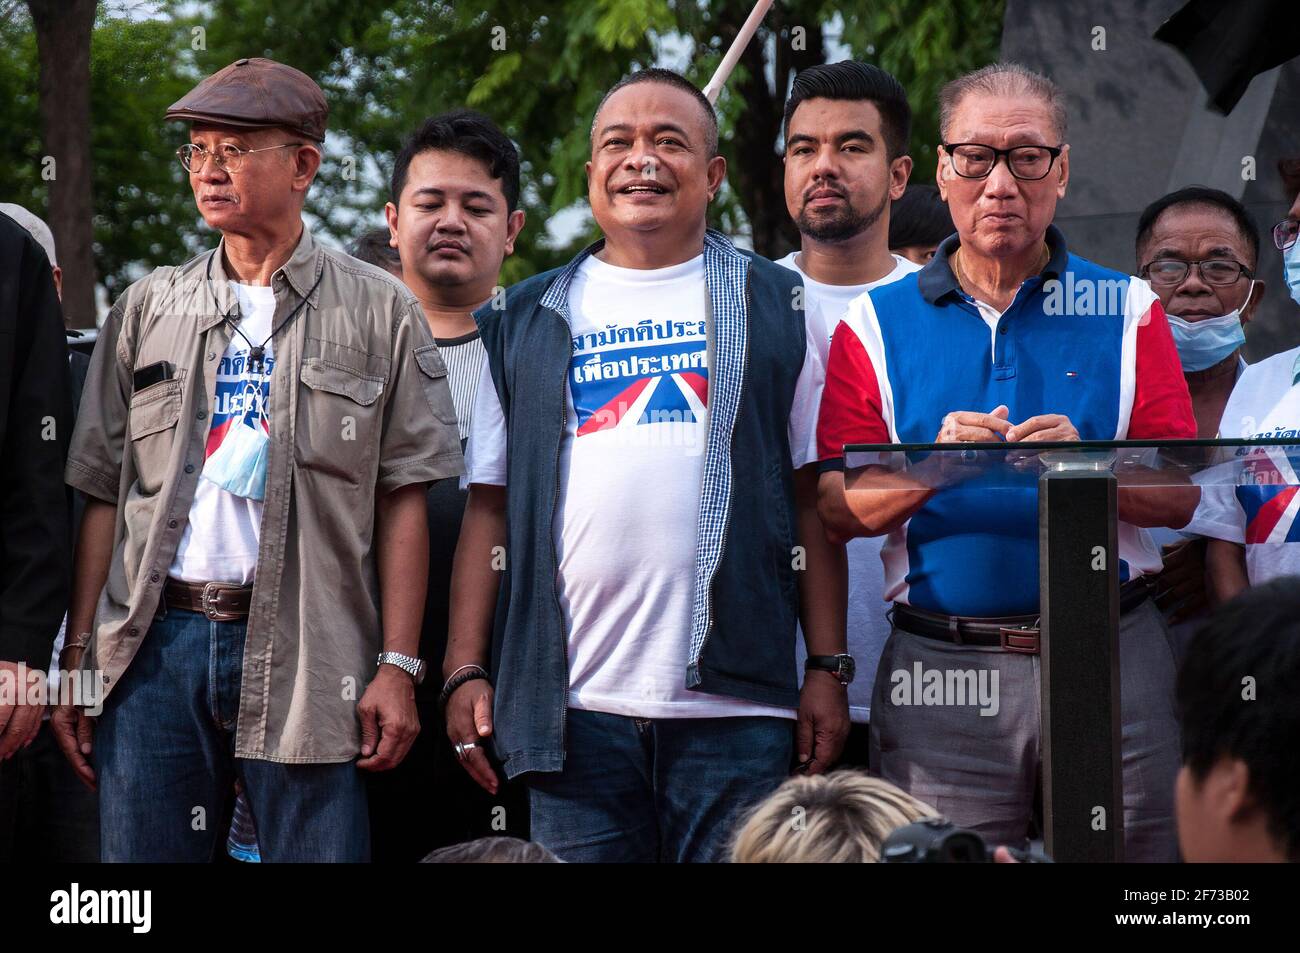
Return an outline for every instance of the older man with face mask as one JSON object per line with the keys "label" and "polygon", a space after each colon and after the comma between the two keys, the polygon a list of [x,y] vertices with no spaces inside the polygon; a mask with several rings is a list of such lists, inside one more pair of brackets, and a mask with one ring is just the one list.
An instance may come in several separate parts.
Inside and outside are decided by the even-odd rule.
{"label": "older man with face mask", "polygon": [[[950,83],[941,94],[941,132],[937,181],[957,230],[922,271],[862,296],[851,305],[833,340],[818,428],[819,454],[826,469],[821,478],[821,512],[832,536],[890,535],[883,552],[894,630],[885,648],[872,707],[872,746],[882,775],[990,840],[1023,845],[1029,829],[1039,760],[1037,488],[932,490],[905,477],[842,472],[843,447],[850,443],[1021,442],[1194,437],[1191,406],[1163,310],[1147,284],[1071,255],[1052,219],[1070,177],[1064,110],[1052,81],[1014,64],[989,66]],[[1175,849],[1171,797],[1179,754],[1172,698],[1174,667],[1164,624],[1143,577],[1160,569],[1159,555],[1139,526],[1184,526],[1198,495],[1120,487],[1121,649],[1125,826],[1129,859],[1173,858]],[[971,672],[997,688],[989,703],[908,706],[892,676],[926,670]]]}
{"label": "older man with face mask", "polygon": [[[1265,295],[1266,285],[1255,277],[1260,247],[1260,233],[1243,205],[1227,193],[1195,185],[1167,194],[1149,205],[1139,217],[1136,240],[1138,274],[1149,282],[1166,312],[1191,397],[1199,438],[1217,437],[1228,398],[1247,366],[1240,353],[1245,340],[1245,328]],[[1154,530],[1151,535],[1162,547],[1164,567],[1158,578],[1157,605],[1166,613],[1179,656],[1208,606],[1206,579],[1206,541],[1166,530]]]}
{"label": "older man with face mask", "polygon": [[98,340],[69,457],[67,481],[89,498],[80,533],[64,667],[80,667],[95,690],[55,713],[60,744],[86,783],[99,789],[103,860],[207,861],[219,847],[235,778],[240,780],[257,821],[263,860],[365,860],[370,852],[364,788],[358,769],[383,770],[399,764],[418,730],[413,688],[424,673],[418,647],[426,574],[425,485],[462,471],[461,450],[445,370],[416,299],[389,275],[319,245],[302,223],[303,201],[320,164],[328,108],[320,88],[305,74],[269,59],[242,59],[205,80],[166,113],[191,125],[189,141],[178,150],[201,216],[222,236],[219,246],[176,268],[163,267],[132,285],[116,303]]}
{"label": "older man with face mask", "polygon": [[695,861],[721,858],[736,814],[774,789],[789,771],[792,749],[805,771],[821,771],[837,757],[849,724],[844,687],[836,673],[817,670],[798,688],[793,649],[798,614],[812,656],[844,654],[843,591],[829,583],[830,548],[818,521],[812,444],[818,361],[797,303],[798,275],[738,250],[705,221],[725,174],[712,107],[697,89],[673,72],[647,69],[614,86],[596,112],[587,171],[592,212],[605,237],[567,265],[509,289],[504,308],[475,312],[488,360],[477,392],[467,453],[469,497],[453,573],[450,636],[444,669],[449,737],[468,771],[491,791],[498,783],[481,747],[493,733],[507,773],[529,785],[532,837],[568,861]]}

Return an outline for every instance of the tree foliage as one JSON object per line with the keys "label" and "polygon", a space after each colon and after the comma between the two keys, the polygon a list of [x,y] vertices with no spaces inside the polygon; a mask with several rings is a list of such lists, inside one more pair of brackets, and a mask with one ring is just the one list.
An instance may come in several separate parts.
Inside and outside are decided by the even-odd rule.
{"label": "tree foliage", "polygon": [[[321,231],[341,244],[380,221],[391,161],[405,134],[424,116],[464,104],[491,114],[521,148],[527,228],[504,277],[508,282],[561,262],[593,234],[591,224],[570,213],[565,228],[552,225],[555,214],[585,203],[590,122],[603,92],[631,69],[665,62],[703,86],[753,4],[748,0],[480,0],[472,4],[418,0],[304,0],[290,4],[259,0],[160,0],[161,18],[146,20],[100,11],[92,47],[97,266],[111,293],[144,267],[176,261],[209,243],[174,155],[185,128],[161,121],[166,107],[203,76],[241,57],[264,55],[292,64],[320,81],[332,108],[327,154],[308,206]],[[780,113],[794,72],[838,52],[873,61],[897,75],[909,92],[916,115],[912,145],[917,179],[932,178],[937,137],[936,95],[942,83],[997,56],[1005,0],[877,0],[865,5],[835,0],[794,0],[776,4],[718,104],[730,182],[713,213],[717,224],[769,254],[782,254],[794,239],[781,192]],[[0,20],[0,110],[0,147],[11,171],[1,196],[42,210],[34,82],[35,52],[18,16]]]}

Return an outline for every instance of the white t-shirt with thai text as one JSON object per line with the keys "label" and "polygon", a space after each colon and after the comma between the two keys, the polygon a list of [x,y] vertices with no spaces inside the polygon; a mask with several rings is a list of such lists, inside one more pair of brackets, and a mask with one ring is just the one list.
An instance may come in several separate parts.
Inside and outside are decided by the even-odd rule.
{"label": "white t-shirt with thai text", "polygon": [[1200,505],[1187,531],[1244,545],[1249,583],[1255,587],[1279,576],[1300,574],[1300,461],[1300,348],[1295,348],[1246,367],[1229,397],[1220,424],[1220,436],[1225,439],[1266,439],[1293,441],[1295,448],[1244,447],[1240,472],[1232,468],[1236,485],[1214,482],[1208,471]]}
{"label": "white t-shirt with thai text", "polygon": [[[205,451],[205,463],[221,445],[232,426],[262,426],[269,434],[269,386],[274,363],[273,342],[269,341],[275,310],[275,295],[271,286],[233,285],[239,304],[239,333],[234,333],[217,368],[215,397],[210,408],[210,429]],[[168,575],[187,582],[218,582],[250,585],[255,577],[263,503],[233,495],[207,479],[199,479],[187,523]],[[254,345],[264,345],[265,353],[261,369],[251,367],[249,340]]]}
{"label": "white t-shirt with thai text", "polygon": [[[644,718],[685,718],[755,715],[794,717],[794,710],[686,689],[703,461],[709,414],[709,373],[706,331],[710,306],[702,255],[670,268],[643,270],[614,267],[590,255],[577,269],[568,293],[572,354],[566,380],[567,426],[559,459],[559,499],[553,526],[558,565],[557,590],[567,633],[570,707]],[[467,453],[465,484],[506,485],[506,422],[486,362],[477,392]],[[799,378],[789,428],[794,467],[814,461],[818,359],[810,347]]]}

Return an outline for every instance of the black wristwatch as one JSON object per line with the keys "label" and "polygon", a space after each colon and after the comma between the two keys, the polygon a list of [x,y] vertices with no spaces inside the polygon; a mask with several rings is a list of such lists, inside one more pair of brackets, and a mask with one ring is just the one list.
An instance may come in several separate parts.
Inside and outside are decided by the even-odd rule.
{"label": "black wristwatch", "polygon": [[851,655],[845,654],[837,655],[820,655],[808,656],[805,665],[806,670],[822,670],[827,671],[835,675],[841,685],[847,686],[855,679],[856,665]]}

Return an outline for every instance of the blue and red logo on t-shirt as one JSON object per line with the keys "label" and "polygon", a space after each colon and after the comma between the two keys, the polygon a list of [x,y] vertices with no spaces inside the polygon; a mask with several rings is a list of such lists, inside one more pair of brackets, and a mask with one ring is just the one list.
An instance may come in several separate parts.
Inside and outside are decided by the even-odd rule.
{"label": "blue and red logo on t-shirt", "polygon": [[[1235,490],[1246,519],[1244,539],[1247,544],[1274,542],[1300,542],[1300,519],[1295,518],[1295,499],[1300,489],[1297,485],[1297,471],[1300,467],[1300,454],[1290,455],[1287,448],[1258,448],[1244,463],[1241,484]],[[1285,438],[1285,434],[1261,433],[1256,438]]]}
{"label": "blue and red logo on t-shirt", "polygon": [[670,339],[662,343],[628,341],[625,346],[601,346],[602,335],[579,335],[573,339],[574,351],[570,368],[570,387],[577,418],[577,436],[619,427],[668,422],[693,423],[701,419],[707,406],[708,372],[703,322],[663,322],[659,323]]}
{"label": "blue and red logo on t-shirt", "polygon": [[216,373],[216,387],[212,411],[212,421],[206,446],[205,459],[213,454],[222,444],[231,426],[238,425],[254,426],[258,421],[265,431],[269,433],[268,405],[270,376],[274,365],[274,358],[269,354],[264,356],[260,368],[250,367],[249,351],[242,351],[233,356],[228,353],[222,358]]}

